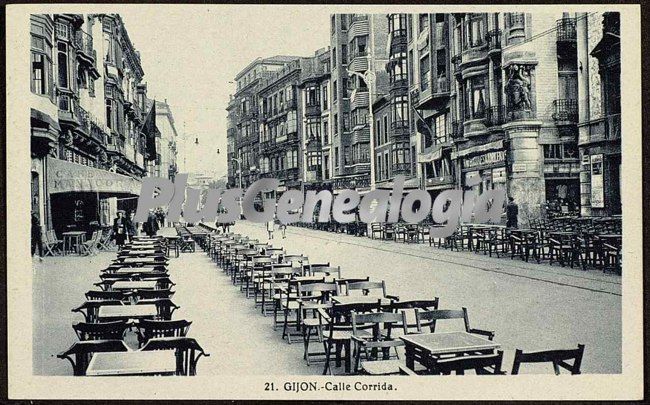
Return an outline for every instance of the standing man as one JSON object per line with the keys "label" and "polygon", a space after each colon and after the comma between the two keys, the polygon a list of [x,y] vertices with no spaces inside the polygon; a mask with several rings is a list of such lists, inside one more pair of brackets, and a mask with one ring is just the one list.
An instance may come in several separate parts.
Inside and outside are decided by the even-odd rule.
{"label": "standing man", "polygon": [[124,211],[117,211],[117,218],[115,218],[113,226],[113,232],[116,244],[119,250],[125,243],[127,236],[127,220],[124,216]]}
{"label": "standing man", "polygon": [[159,228],[158,226],[158,222],[156,216],[153,211],[150,211],[146,222],[144,225],[145,230],[146,234],[150,237],[152,237],[156,235]]}
{"label": "standing man", "polygon": [[133,242],[133,237],[138,235],[137,234],[138,224],[137,224],[134,219],[135,213],[136,212],[132,211],[129,213],[129,217],[127,221],[127,234],[129,242]]}
{"label": "standing man", "polygon": [[506,228],[518,228],[518,205],[514,201],[514,197],[508,197],[508,203],[506,207],[506,215],[507,219]]}
{"label": "standing man", "polygon": [[32,257],[37,249],[38,251],[39,261],[43,261],[43,253],[42,236],[40,222],[39,218],[35,212],[32,212],[31,219],[31,251]]}

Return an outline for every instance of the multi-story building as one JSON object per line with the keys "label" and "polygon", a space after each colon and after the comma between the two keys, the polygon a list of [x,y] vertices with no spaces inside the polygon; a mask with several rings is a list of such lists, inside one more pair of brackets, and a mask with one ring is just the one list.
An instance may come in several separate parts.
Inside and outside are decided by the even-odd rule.
{"label": "multi-story building", "polygon": [[621,213],[620,167],[621,163],[621,103],[620,58],[620,13],[579,13],[576,20],[578,69],[578,120],[580,159],[580,206],[582,215],[613,215]]}
{"label": "multi-story building", "polygon": [[330,49],[328,47],[317,50],[313,58],[304,59],[302,68],[300,88],[301,96],[299,123],[302,135],[301,144],[303,153],[301,154],[302,164],[301,177],[304,181],[304,189],[329,189],[332,175],[331,130],[331,112],[330,69]]}
{"label": "multi-story building", "polygon": [[147,161],[155,159],[155,129],[145,124],[145,109],[146,88],[140,83],[144,74],[138,54],[133,47],[119,15],[96,14],[92,15],[58,14],[56,15],[31,15],[31,94],[32,210],[37,214],[44,229],[54,229],[59,232],[74,229],[85,230],[110,225],[117,209],[132,209],[140,189],[140,178],[146,174]]}
{"label": "multi-story building", "polygon": [[229,151],[228,171],[229,187],[240,186],[245,188],[259,178],[260,171],[259,166],[259,142],[260,138],[259,127],[259,109],[257,97],[261,80],[269,77],[272,73],[282,69],[287,64],[300,57],[278,55],[264,59],[259,58],[252,62],[236,75],[235,79],[237,86],[237,92],[232,96],[227,108],[228,114],[228,131]]}
{"label": "multi-story building", "polygon": [[331,16],[331,56],[332,104],[334,129],[332,143],[334,151],[334,190],[347,188],[368,189],[373,186],[374,180],[370,178],[371,168],[371,125],[371,101],[379,94],[386,94],[388,90],[388,75],[384,69],[387,59],[388,22],[385,15],[365,14],[339,14]]}
{"label": "multi-story building", "polygon": [[156,176],[171,179],[173,180],[178,171],[177,158],[177,143],[178,135],[174,119],[171,108],[165,98],[164,102],[155,101],[156,126],[160,132],[161,136],[156,139],[160,142],[156,146],[159,158],[156,167]]}
{"label": "multi-story building", "polygon": [[[258,85],[257,102],[259,109],[259,149],[256,153],[259,157],[259,172],[261,177],[270,177],[281,181],[276,192],[281,193],[289,189],[301,189],[303,178],[301,174],[304,168],[302,159],[303,153],[302,141],[304,129],[299,120],[303,115],[303,108],[301,94],[298,88],[301,82],[301,71],[310,64],[309,58],[299,58],[288,63],[281,69],[262,79]],[[312,134],[312,130],[310,126],[307,133]]]}

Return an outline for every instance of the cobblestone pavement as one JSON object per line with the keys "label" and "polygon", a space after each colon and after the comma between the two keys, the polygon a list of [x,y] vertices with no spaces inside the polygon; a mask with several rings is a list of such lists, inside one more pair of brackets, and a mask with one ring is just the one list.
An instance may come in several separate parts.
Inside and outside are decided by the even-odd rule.
{"label": "cobblestone pavement", "polygon": [[[452,252],[423,245],[408,245],[293,227],[288,227],[285,240],[277,230],[272,244],[285,247],[288,253],[306,253],[312,262],[328,262],[341,267],[344,278],[369,276],[374,280],[386,280],[388,292],[404,299],[441,297],[441,308],[468,308],[472,327],[496,331],[495,339],[505,351],[504,368],[509,370],[515,348],[534,350],[575,347],[579,343],[586,344],[583,373],[619,373],[621,368],[621,278],[617,276],[503,258],[499,259],[466,252]],[[302,358],[302,343],[287,344],[272,327],[272,317],[263,317],[208,257],[202,252],[182,254],[180,258],[170,260],[169,273],[176,284],[174,302],[182,307],[174,313],[174,319],[187,319],[193,322],[189,335],[196,338],[211,356],[200,360],[197,372],[204,375],[262,375],[321,374],[322,363],[307,366]],[[47,257],[44,262],[35,262],[33,269],[33,368],[36,375],[69,375],[72,369],[67,362],[54,356],[77,340],[70,325],[83,319],[69,310],[84,301],[84,295],[99,279],[99,270],[107,266],[116,253],[106,252],[90,257]],[[240,222],[233,228],[237,232],[266,241],[265,225]],[[439,330],[458,330],[463,326],[452,321]],[[521,371],[551,373],[547,367],[533,367]]]}

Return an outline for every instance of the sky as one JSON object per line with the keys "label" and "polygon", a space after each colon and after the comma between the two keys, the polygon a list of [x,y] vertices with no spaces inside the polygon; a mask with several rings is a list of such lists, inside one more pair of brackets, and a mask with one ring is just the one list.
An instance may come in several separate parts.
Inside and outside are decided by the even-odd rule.
{"label": "sky", "polygon": [[256,57],[267,57],[279,54],[310,56],[318,49],[329,45],[329,14],[327,10],[304,7],[287,9],[281,6],[226,7],[217,5],[169,6],[140,6],[120,11],[133,46],[139,51],[148,89],[148,97],[161,101],[166,99],[171,108],[179,136],[179,165],[185,162],[185,172],[209,172],[218,177],[227,173],[226,150],[226,109],[230,94],[235,92],[234,76]]}

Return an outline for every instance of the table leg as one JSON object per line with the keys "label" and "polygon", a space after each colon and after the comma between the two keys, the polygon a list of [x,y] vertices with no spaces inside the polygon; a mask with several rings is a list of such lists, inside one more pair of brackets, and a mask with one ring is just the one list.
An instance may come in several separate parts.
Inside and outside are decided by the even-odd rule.
{"label": "table leg", "polygon": [[344,360],[345,364],[345,372],[350,374],[351,370],[351,344],[351,340],[347,340],[345,343],[345,356]]}
{"label": "table leg", "polygon": [[406,359],[405,358],[406,365],[409,369],[414,370],[414,353],[413,349],[410,345],[406,345],[405,347],[405,351]]}

